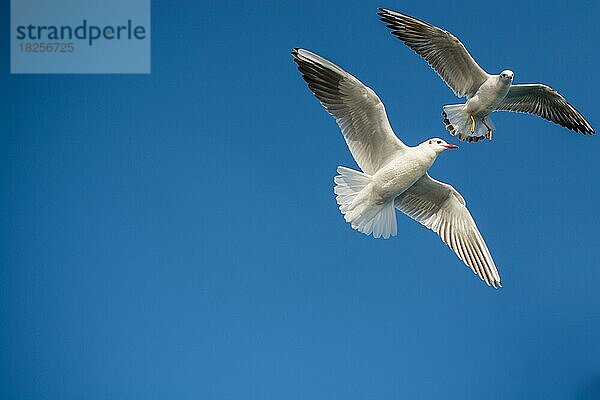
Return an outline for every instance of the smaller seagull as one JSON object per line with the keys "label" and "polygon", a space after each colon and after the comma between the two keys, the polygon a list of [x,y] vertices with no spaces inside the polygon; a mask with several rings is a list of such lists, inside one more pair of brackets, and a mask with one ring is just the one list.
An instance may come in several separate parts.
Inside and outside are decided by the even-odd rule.
{"label": "smaller seagull", "polygon": [[443,121],[452,135],[458,135],[460,140],[477,142],[486,136],[491,140],[495,127],[489,115],[492,111],[500,110],[534,114],[573,131],[591,135],[595,133],[588,121],[556,91],[550,87],[542,84],[513,85],[514,72],[505,69],[498,75],[490,75],[479,66],[459,40],[449,32],[407,15],[380,7],[378,14],[393,34],[428,62],[458,97],[467,97],[466,104],[447,105],[443,107]]}
{"label": "smaller seagull", "polygon": [[292,55],[309,88],[329,113],[336,119],[352,155],[363,172],[339,166],[337,170],[339,174],[334,178],[336,199],[344,218],[354,229],[377,238],[382,237],[386,239],[397,234],[396,208],[438,234],[445,243],[489,286],[500,287],[501,281],[492,257],[462,197],[452,186],[431,178],[427,172],[441,152],[458,147],[438,138],[432,138],[414,147],[407,146],[396,136],[391,127],[383,104],[373,90],[339,67],[318,55],[303,49],[294,49]]}

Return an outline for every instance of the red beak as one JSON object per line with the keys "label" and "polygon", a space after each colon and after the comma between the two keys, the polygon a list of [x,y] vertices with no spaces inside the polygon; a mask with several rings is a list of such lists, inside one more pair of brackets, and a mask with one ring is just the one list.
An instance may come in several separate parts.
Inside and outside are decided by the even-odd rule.
{"label": "red beak", "polygon": [[450,144],[449,144],[445,146],[443,146],[447,149],[457,149],[458,147],[458,146]]}

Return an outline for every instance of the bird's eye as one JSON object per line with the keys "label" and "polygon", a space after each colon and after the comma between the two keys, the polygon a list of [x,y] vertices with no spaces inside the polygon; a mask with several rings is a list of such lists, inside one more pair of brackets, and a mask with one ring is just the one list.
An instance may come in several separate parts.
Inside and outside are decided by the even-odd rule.
{"label": "bird's eye", "polygon": [[441,141],[437,141],[437,144],[441,144]]}

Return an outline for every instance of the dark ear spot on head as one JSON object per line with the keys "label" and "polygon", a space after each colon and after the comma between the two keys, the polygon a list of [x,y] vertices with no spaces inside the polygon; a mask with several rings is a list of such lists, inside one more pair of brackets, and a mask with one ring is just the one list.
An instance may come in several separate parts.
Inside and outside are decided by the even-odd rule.
{"label": "dark ear spot on head", "polygon": [[429,140],[429,144],[432,144],[432,140]]}

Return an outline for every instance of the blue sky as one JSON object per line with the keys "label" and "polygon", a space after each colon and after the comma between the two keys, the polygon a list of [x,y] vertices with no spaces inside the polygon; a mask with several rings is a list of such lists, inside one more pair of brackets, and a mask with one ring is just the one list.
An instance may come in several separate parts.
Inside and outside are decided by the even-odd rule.
{"label": "blue sky", "polygon": [[439,399],[595,399],[600,397],[600,266],[598,260],[598,138],[579,135],[532,116],[498,113],[493,116],[498,129],[493,143],[461,144],[460,150],[443,154],[429,173],[452,184],[463,194],[495,258],[505,287],[498,291],[483,285],[434,234],[400,214],[397,238],[379,241],[351,230],[339,212],[331,189],[337,165],[355,166],[337,126],[308,91],[289,55],[293,47],[305,47],[339,64],[375,90],[386,105],[391,124],[401,139],[412,146],[434,135],[458,143],[443,130],[441,105],[458,102],[450,90],[419,57],[390,35],[375,14],[377,5],[399,10],[441,26],[458,35],[486,71],[514,70],[516,83],[545,82],[561,92],[598,128],[600,119],[593,94],[600,89],[597,77],[598,4],[480,1],[451,6],[446,2],[236,2],[154,1],[152,12],[152,75],[9,75],[8,2],[3,2],[0,77],[0,174],[0,397],[14,399],[377,399],[400,398]]}

